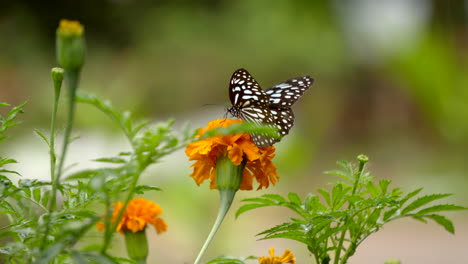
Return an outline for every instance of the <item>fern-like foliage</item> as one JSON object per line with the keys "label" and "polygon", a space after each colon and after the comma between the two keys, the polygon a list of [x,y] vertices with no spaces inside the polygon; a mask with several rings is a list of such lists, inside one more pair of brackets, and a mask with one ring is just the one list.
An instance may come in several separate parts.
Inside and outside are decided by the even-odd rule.
{"label": "fern-like foliage", "polygon": [[359,166],[355,166],[348,161],[341,161],[337,163],[340,169],[326,172],[328,174],[338,176],[340,180],[332,183],[333,187],[329,190],[319,188],[316,193],[311,193],[302,199],[295,193],[289,193],[287,197],[274,194],[268,194],[255,198],[244,199],[245,204],[238,209],[236,217],[245,212],[262,207],[274,206],[287,207],[299,216],[287,222],[277,225],[258,234],[262,239],[283,238],[294,240],[305,244],[314,257],[316,263],[347,263],[348,259],[354,254],[358,246],[370,235],[378,231],[386,223],[405,217],[410,217],[423,222],[431,220],[440,225],[450,233],[454,233],[454,227],[451,221],[440,213],[445,211],[464,210],[468,208],[452,204],[436,203],[441,199],[449,196],[452,194],[433,194],[417,197],[423,188],[405,194],[398,188],[390,188],[390,180],[384,180],[377,181],[364,169],[367,157],[361,156]]}

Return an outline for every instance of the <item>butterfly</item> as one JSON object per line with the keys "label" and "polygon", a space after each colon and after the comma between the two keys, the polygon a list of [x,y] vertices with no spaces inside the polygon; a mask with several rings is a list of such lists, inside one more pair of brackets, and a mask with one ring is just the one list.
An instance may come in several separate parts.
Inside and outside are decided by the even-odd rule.
{"label": "butterfly", "polygon": [[254,143],[260,147],[267,147],[279,142],[281,138],[288,134],[294,123],[294,114],[291,108],[294,104],[312,84],[314,79],[308,76],[299,77],[290,79],[273,86],[267,90],[263,90],[257,82],[247,70],[241,68],[235,71],[231,78],[229,88],[229,95],[232,106],[226,110],[233,116],[240,119],[262,125],[276,128],[279,134],[278,138],[268,136],[264,134],[251,134]]}

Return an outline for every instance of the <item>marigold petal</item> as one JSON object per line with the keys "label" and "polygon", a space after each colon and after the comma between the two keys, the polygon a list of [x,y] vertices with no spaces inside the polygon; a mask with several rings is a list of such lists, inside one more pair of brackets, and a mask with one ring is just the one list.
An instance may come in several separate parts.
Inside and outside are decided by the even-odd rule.
{"label": "marigold petal", "polygon": [[213,165],[209,162],[200,160],[195,162],[192,166],[194,168],[193,172],[189,176],[193,178],[197,184],[198,185],[199,185],[209,178],[210,172],[212,169],[213,171]]}
{"label": "marigold petal", "polygon": [[136,232],[144,230],[147,222],[143,219],[139,217],[132,217],[126,221],[125,224],[126,229],[130,230],[135,233]]}
{"label": "marigold petal", "polygon": [[245,140],[241,140],[243,141],[238,142],[238,144],[243,150],[248,160],[251,161],[259,159],[260,157],[259,149],[253,142],[250,138],[250,136]]}
{"label": "marigold petal", "polygon": [[243,159],[243,149],[237,145],[231,145],[230,147],[229,145],[227,149],[228,153],[228,157],[233,163],[233,164],[237,166],[240,165]]}
{"label": "marigold petal", "polygon": [[269,250],[270,257],[262,257],[258,258],[259,263],[262,264],[277,264],[288,263],[295,264],[295,261],[296,259],[290,250],[288,249],[284,252],[282,256],[279,257],[274,255],[274,250],[275,249],[271,248]]}
{"label": "marigold petal", "polygon": [[161,233],[167,231],[168,227],[164,220],[160,218],[156,218],[153,224],[155,228],[157,233]]}
{"label": "marigold petal", "polygon": [[282,263],[290,263],[294,264],[296,259],[292,253],[290,249],[286,249],[285,251],[279,258]]}

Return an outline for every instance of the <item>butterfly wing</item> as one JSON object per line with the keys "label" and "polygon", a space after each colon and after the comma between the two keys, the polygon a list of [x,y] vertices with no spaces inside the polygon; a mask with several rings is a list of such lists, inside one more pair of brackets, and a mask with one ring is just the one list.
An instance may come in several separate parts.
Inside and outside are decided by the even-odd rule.
{"label": "butterfly wing", "polygon": [[270,112],[273,118],[275,124],[282,138],[283,137],[287,135],[294,124],[294,114],[291,108],[270,108]]}
{"label": "butterfly wing", "polygon": [[278,84],[265,91],[265,92],[269,97],[269,106],[277,108],[290,108],[304,93],[312,85],[314,80],[308,76],[302,76],[304,77],[293,78]]}
{"label": "butterfly wing", "polygon": [[[275,127],[274,119],[268,106],[269,97],[251,75],[244,69],[238,69],[233,74],[230,81],[229,95],[232,106],[228,111],[234,116],[243,120],[253,122],[257,124],[265,125]],[[256,145],[260,147],[270,146],[279,141],[278,139],[267,136],[263,134],[251,134],[253,140]]]}
{"label": "butterfly wing", "polygon": [[268,103],[268,96],[265,92],[251,75],[251,74],[244,69],[237,69],[233,74],[231,78],[230,83],[229,92],[230,100],[233,106],[242,108],[247,107],[265,107]]}

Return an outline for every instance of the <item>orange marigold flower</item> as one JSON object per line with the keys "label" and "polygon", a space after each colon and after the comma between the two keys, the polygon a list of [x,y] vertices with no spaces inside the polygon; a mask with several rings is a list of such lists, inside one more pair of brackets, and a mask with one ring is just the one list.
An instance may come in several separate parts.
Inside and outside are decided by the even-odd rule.
{"label": "orange marigold flower", "polygon": [[[195,181],[199,185],[209,178],[210,182],[210,189],[216,189],[216,160],[221,156],[226,155],[236,165],[240,165],[245,158],[247,161],[246,166],[243,172],[240,190],[249,190],[253,189],[253,177],[259,184],[258,189],[267,188],[270,182],[274,185],[279,179],[274,163],[271,161],[274,156],[275,146],[265,147],[259,147],[254,144],[249,134],[244,133],[238,134],[222,136],[216,136],[196,141],[190,144],[186,147],[185,152],[190,160],[196,161],[192,166],[194,169],[190,175]],[[235,119],[220,119],[211,121],[205,128],[200,128],[196,137],[201,137],[209,130],[220,127],[227,127],[233,124],[242,123],[243,121]]]}
{"label": "orange marigold flower", "polygon": [[[162,210],[159,205],[150,201],[146,200],[142,198],[136,198],[131,200],[128,204],[122,217],[119,223],[116,228],[116,231],[123,233],[126,230],[130,230],[133,232],[137,232],[145,229],[147,224],[153,225],[158,233],[165,232],[168,228],[164,220],[158,217],[162,212]],[[120,201],[114,204],[114,208],[112,216],[112,221],[115,221],[119,214],[124,204]],[[100,232],[104,229],[104,224],[101,222],[96,223]]]}
{"label": "orange marigold flower", "polygon": [[277,264],[288,263],[295,264],[295,261],[296,259],[292,253],[289,249],[286,249],[283,255],[279,256],[279,257],[274,255],[274,249],[272,248],[270,248],[269,253],[270,253],[270,257],[262,257],[258,258],[259,263],[262,264]]}

